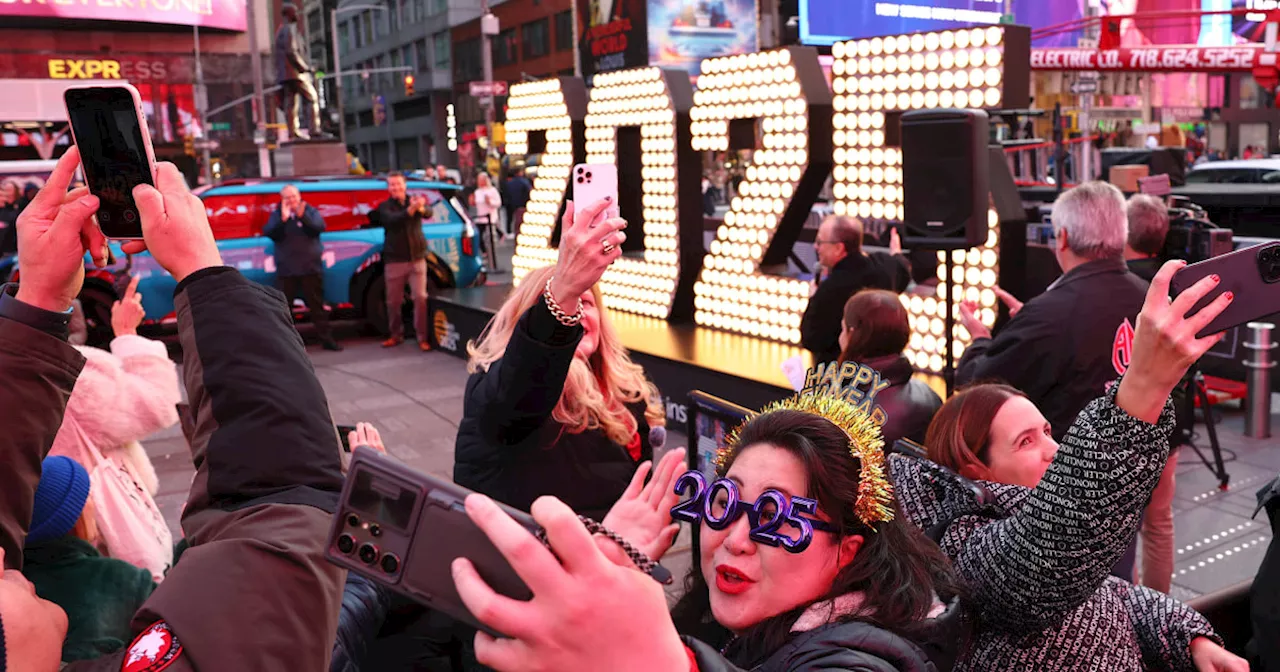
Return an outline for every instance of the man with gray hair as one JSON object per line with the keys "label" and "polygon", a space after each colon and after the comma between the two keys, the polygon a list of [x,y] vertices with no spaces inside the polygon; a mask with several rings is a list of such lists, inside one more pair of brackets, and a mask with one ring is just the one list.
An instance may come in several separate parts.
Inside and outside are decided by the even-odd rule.
{"label": "man with gray hair", "polygon": [[1081,410],[1128,368],[1136,317],[1143,305],[1148,283],[1128,271],[1123,256],[1128,229],[1123,194],[1114,186],[1101,182],[1090,182],[1062,193],[1053,206],[1054,254],[1063,274],[1041,295],[1022,304],[1001,291],[1012,316],[993,339],[991,331],[974,316],[977,306],[966,302],[961,305],[961,321],[974,339],[956,367],[956,385],[977,381],[1002,380],[1024,392],[1050,422],[1055,440],[1062,439]]}
{"label": "man with gray hair", "polygon": [[1167,206],[1160,198],[1147,194],[1136,194],[1129,199],[1126,209],[1129,229],[1124,253],[1124,257],[1131,272],[1150,282],[1158,271],[1161,265],[1160,257],[1168,234],[1170,221]]}

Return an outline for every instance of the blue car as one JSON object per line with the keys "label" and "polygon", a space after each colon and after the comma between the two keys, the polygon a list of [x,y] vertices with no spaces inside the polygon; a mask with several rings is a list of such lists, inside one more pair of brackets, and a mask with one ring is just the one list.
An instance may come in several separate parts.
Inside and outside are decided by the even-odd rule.
{"label": "blue car", "polygon": [[[279,192],[287,183],[298,187],[304,202],[317,208],[326,221],[326,231],[322,234],[325,300],[337,318],[361,318],[371,330],[385,334],[387,319],[381,256],[384,233],[375,223],[377,205],[388,198],[384,178],[341,177],[337,178],[264,179],[235,181],[196,192],[203,201],[225,265],[236,268],[252,281],[275,286],[274,242],[260,234],[272,211],[279,205]],[[483,285],[487,279],[478,232],[456,199],[460,186],[410,179],[407,184],[408,194],[426,196],[433,216],[422,224],[429,250],[427,262],[429,289]],[[110,244],[114,260],[106,269],[94,269],[86,254],[86,281],[81,297],[91,344],[105,344],[111,339],[110,307],[128,284],[128,274],[137,275],[146,315],[144,325],[164,325],[175,321],[173,298],[176,281],[146,253],[126,257],[116,242]],[[296,317],[306,315],[299,301],[294,308]],[[412,311],[412,301],[405,301],[405,310]]]}

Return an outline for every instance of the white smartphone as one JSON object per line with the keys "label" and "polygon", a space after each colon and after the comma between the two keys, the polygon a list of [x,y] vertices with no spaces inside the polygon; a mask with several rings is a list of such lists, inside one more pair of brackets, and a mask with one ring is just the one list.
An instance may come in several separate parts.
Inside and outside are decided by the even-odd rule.
{"label": "white smartphone", "polygon": [[63,95],[74,143],[78,146],[85,179],[91,193],[101,200],[96,218],[103,235],[113,239],[143,239],[140,217],[132,194],[133,188],[139,184],[154,184],[155,158],[140,95],[136,88],[126,83],[105,86],[80,86],[67,89]]}
{"label": "white smartphone", "polygon": [[618,178],[616,164],[577,164],[573,169],[571,176],[573,191],[572,199],[576,208],[582,208],[606,197],[612,197],[615,209],[618,203]]}

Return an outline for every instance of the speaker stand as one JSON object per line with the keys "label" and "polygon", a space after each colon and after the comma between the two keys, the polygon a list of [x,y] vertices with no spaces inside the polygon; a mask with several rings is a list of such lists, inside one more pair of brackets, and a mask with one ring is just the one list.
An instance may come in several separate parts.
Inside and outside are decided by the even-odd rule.
{"label": "speaker stand", "polygon": [[959,305],[954,303],[954,293],[952,285],[952,277],[954,261],[951,252],[944,250],[946,279],[939,285],[946,288],[945,307],[945,332],[947,336],[945,343],[945,357],[944,380],[948,399],[954,393],[955,379],[954,356],[953,344],[955,340],[954,331],[955,321],[953,305]]}

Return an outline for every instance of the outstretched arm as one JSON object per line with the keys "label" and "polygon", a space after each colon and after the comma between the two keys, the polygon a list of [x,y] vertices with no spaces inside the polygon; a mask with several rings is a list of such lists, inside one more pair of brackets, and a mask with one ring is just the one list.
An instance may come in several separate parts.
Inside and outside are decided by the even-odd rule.
{"label": "outstretched arm", "polygon": [[[286,309],[274,293],[222,265],[199,200],[189,194],[178,170],[165,162],[158,171],[156,189],[143,185],[135,190],[147,243],[156,259],[179,280],[175,301],[184,356],[184,378],[195,421],[192,451],[197,471],[182,522],[190,548],[132,621],[136,632],[162,621],[182,646],[184,663],[195,669],[325,669],[331,652],[345,573],[323,560],[323,543],[341,484],[339,444],[323,392]],[[252,608],[227,597],[252,595]]]}
{"label": "outstretched arm", "polygon": [[23,275],[21,287],[6,286],[0,292],[0,415],[4,419],[0,433],[0,548],[3,552],[5,569],[21,569],[23,545],[32,515],[34,492],[41,475],[41,463],[56,437],[67,402],[85,360],[67,341],[70,306],[83,284],[85,250],[89,250],[100,265],[105,264],[105,241],[92,218],[99,201],[85,189],[66,191],[79,162],[78,151],[73,145],[57,163],[43,189],[25,209],[16,224]]}

